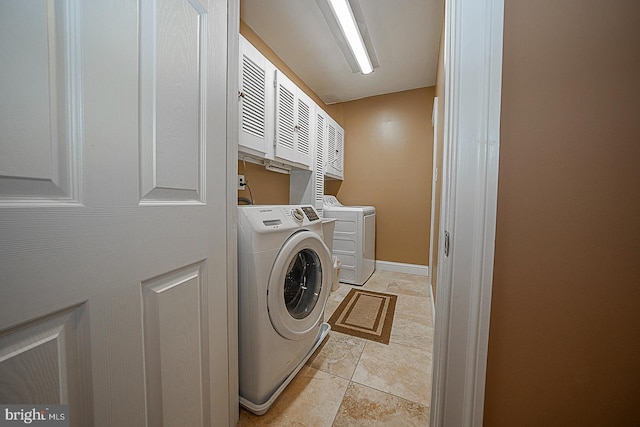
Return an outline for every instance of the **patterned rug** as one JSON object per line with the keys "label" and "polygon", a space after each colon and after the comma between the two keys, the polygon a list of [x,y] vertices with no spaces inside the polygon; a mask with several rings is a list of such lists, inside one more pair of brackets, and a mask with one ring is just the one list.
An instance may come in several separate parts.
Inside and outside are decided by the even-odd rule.
{"label": "patterned rug", "polygon": [[388,344],[391,332],[397,296],[384,293],[358,289],[351,289],[329,320],[332,329],[338,332],[378,342]]}

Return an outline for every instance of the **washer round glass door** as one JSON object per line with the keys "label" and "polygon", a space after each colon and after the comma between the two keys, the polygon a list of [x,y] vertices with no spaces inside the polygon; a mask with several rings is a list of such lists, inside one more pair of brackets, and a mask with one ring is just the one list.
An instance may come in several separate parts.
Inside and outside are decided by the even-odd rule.
{"label": "washer round glass door", "polygon": [[326,246],[317,234],[309,231],[302,231],[293,235],[284,244],[275,260],[269,280],[267,299],[269,314],[272,323],[277,332],[285,338],[294,339],[300,339],[311,331],[322,317],[330,289],[330,280],[331,256]]}

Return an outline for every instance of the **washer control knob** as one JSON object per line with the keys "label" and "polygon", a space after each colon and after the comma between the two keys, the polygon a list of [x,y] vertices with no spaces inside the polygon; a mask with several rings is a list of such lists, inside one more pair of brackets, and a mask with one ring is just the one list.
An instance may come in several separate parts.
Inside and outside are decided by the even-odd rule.
{"label": "washer control knob", "polygon": [[303,219],[304,219],[304,215],[303,211],[299,208],[293,208],[291,212],[293,217],[297,222],[302,223]]}

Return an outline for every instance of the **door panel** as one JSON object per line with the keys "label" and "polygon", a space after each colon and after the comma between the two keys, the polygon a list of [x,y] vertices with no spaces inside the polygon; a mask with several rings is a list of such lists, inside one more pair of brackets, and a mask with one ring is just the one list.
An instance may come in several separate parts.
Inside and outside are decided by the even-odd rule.
{"label": "door panel", "polygon": [[230,425],[228,320],[227,183],[226,114],[227,2],[210,0],[102,1],[54,0],[40,2],[0,1],[0,51],[2,72],[10,71],[0,82],[0,123],[11,125],[0,137],[0,281],[3,294],[0,309],[0,402],[69,404],[72,426]]}
{"label": "door panel", "polygon": [[79,113],[77,101],[80,89],[79,70],[75,61],[79,54],[79,46],[72,41],[77,38],[78,11],[76,1],[27,2],[16,0],[7,0],[0,3],[0,51],[6,59],[0,62],[0,74],[2,78],[0,89],[0,183],[0,203],[6,204],[66,202],[79,200],[80,157],[77,149],[78,139],[75,131]]}
{"label": "door panel", "polygon": [[0,339],[0,376],[3,380],[0,390],[0,401],[4,404],[17,404],[25,402],[36,404],[45,404],[72,400],[78,404],[69,415],[80,424],[88,425],[91,423],[92,389],[90,378],[84,375],[90,368],[90,357],[86,350],[89,346],[88,321],[85,303],[35,321],[22,327],[4,334]]}
{"label": "door panel", "polygon": [[206,306],[203,305],[203,293],[206,286],[203,276],[205,269],[204,263],[199,263],[161,276],[142,283],[145,345],[145,372],[147,388],[147,417],[149,425],[162,425],[163,421],[169,425],[177,425],[202,426],[207,416],[203,412],[204,392],[208,379],[203,373],[207,370],[204,362],[202,340],[202,331],[207,329],[204,324]]}
{"label": "door panel", "polygon": [[141,195],[144,201],[202,201],[203,167],[203,157],[205,138],[203,123],[205,117],[206,83],[201,79],[207,75],[207,27],[206,12],[198,1],[180,1],[159,0],[142,2],[140,43],[141,133]]}

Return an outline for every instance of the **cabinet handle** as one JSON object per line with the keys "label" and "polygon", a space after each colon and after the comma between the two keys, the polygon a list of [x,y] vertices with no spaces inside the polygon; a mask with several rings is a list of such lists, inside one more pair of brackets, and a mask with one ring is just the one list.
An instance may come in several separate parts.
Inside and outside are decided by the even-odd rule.
{"label": "cabinet handle", "polygon": [[243,99],[245,98],[245,94],[243,92],[239,92],[238,97]]}

